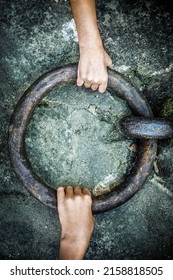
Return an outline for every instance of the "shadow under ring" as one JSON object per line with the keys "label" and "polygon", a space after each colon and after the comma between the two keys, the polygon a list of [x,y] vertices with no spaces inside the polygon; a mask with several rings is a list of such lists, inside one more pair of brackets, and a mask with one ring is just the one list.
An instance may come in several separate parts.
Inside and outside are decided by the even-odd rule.
{"label": "shadow under ring", "polygon": [[[53,90],[63,85],[76,83],[77,73],[77,64],[71,64],[63,67],[53,69],[40,77],[27,89],[17,104],[12,115],[9,128],[9,144],[11,164],[19,178],[25,187],[31,194],[45,205],[52,208],[56,209],[57,207],[56,191],[49,186],[40,178],[35,173],[26,155],[25,142],[25,138],[28,124],[35,108],[40,101]],[[93,197],[93,202],[92,207],[93,213],[98,213],[110,210],[121,205],[126,202],[140,189],[150,173],[152,169],[157,150],[157,140],[142,139],[140,142],[138,155],[134,166],[130,173],[120,185],[115,187],[117,188],[109,193],[97,197]],[[136,88],[123,78],[120,74],[113,70],[109,70],[108,91],[109,89],[113,96],[115,94],[126,100],[132,111],[135,115],[147,117],[153,117],[152,111],[148,103],[142,95]]]}

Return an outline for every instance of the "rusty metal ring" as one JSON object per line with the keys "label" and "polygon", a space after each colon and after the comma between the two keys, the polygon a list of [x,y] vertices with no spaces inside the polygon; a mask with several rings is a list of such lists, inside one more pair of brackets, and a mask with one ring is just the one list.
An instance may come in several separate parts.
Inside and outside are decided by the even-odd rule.
{"label": "rusty metal ring", "polygon": [[[13,167],[19,178],[27,190],[35,197],[47,206],[56,209],[57,205],[56,196],[56,190],[52,189],[35,174],[27,157],[25,147],[25,137],[28,123],[36,106],[40,101],[44,97],[52,90],[64,84],[73,84],[76,82],[77,64],[72,64],[67,66],[55,69],[48,72],[35,81],[26,91],[17,104],[11,118],[9,130],[9,143],[11,162]],[[142,186],[152,169],[157,149],[157,140],[141,140],[139,149],[139,153],[134,167],[131,171],[130,175],[126,177],[125,181],[110,193],[97,197],[93,197],[93,203],[92,205],[93,213],[97,213],[107,211],[124,203],[132,197]],[[134,114],[146,117],[152,117],[153,115],[150,106],[142,95],[128,82],[119,74],[113,70],[109,70],[109,76],[108,87],[114,96],[115,93],[127,101]]]}
{"label": "rusty metal ring", "polygon": [[143,139],[141,138],[156,139],[165,139],[173,136],[173,123],[170,119],[160,118],[159,119],[151,118],[153,119],[135,116],[130,116],[128,117],[124,117],[119,123],[119,127],[122,133],[123,134],[130,137],[134,138],[138,138]]}

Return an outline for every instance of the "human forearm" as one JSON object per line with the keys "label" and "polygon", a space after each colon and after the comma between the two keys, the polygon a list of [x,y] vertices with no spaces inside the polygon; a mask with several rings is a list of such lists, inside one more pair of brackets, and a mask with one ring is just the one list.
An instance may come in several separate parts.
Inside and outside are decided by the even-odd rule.
{"label": "human forearm", "polygon": [[98,45],[102,46],[102,42],[98,28],[96,14],[95,0],[70,0],[70,2],[75,21],[78,35],[79,42],[79,46],[80,48],[85,47],[89,45],[97,43]]}
{"label": "human forearm", "polygon": [[104,49],[101,38],[97,23],[95,0],[70,0],[72,10],[76,24],[79,42],[80,58],[78,66],[77,83],[78,87],[83,85],[87,88],[94,90],[98,89],[102,94],[106,90],[108,79],[107,67],[109,67],[112,62],[109,56]]}
{"label": "human forearm", "polygon": [[92,200],[90,191],[86,188],[82,189],[76,186],[75,188],[69,186],[65,188],[60,187],[57,192],[58,210],[61,227],[61,239],[60,244],[59,259],[64,260],[79,260],[83,259],[86,251],[89,245],[90,240],[91,236],[94,226],[94,219],[92,213]]}

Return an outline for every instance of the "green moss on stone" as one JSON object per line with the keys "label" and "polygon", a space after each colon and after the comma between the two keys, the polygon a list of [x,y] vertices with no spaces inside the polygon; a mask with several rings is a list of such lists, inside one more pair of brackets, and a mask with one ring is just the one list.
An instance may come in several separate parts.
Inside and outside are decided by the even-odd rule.
{"label": "green moss on stone", "polygon": [[[168,98],[170,99],[166,100],[163,106],[162,112],[162,116],[167,117],[173,117],[173,98]],[[169,145],[171,146],[169,147],[173,147],[173,138],[172,138]]]}
{"label": "green moss on stone", "polygon": [[167,99],[163,106],[162,113],[163,116],[168,117],[173,117],[173,98],[169,98],[168,101]]}

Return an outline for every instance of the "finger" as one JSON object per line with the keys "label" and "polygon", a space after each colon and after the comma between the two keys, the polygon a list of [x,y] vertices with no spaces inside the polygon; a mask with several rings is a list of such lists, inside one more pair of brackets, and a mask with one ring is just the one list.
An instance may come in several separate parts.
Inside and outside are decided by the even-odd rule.
{"label": "finger", "polygon": [[106,52],[106,66],[109,67],[112,65],[112,60]]}
{"label": "finger", "polygon": [[82,191],[80,187],[78,186],[77,185],[74,189],[74,194],[77,195],[82,195]]}
{"label": "finger", "polygon": [[104,93],[107,87],[107,82],[102,83],[100,84],[98,89],[100,93]]}
{"label": "finger", "polygon": [[77,86],[82,86],[84,83],[83,79],[79,76],[78,75],[77,82]]}
{"label": "finger", "polygon": [[59,187],[57,190],[57,201],[58,203],[62,201],[63,200],[65,196],[65,192],[63,187]]}
{"label": "finger", "polygon": [[72,198],[74,193],[73,190],[74,189],[70,186],[67,186],[65,189],[65,194],[66,198]]}
{"label": "finger", "polygon": [[99,86],[99,84],[92,84],[91,87],[92,90],[97,90]]}
{"label": "finger", "polygon": [[80,71],[80,64],[79,62],[77,73],[77,84],[78,86],[82,86],[84,82],[84,81],[81,76]]}
{"label": "finger", "polygon": [[86,88],[90,88],[91,86],[91,82],[87,81],[86,82],[85,80],[84,85]]}
{"label": "finger", "polygon": [[91,193],[89,189],[87,188],[83,188],[82,191],[84,195],[88,195],[91,196]]}
{"label": "finger", "polygon": [[112,65],[112,61],[109,57],[109,59],[107,63],[107,67],[110,67]]}

